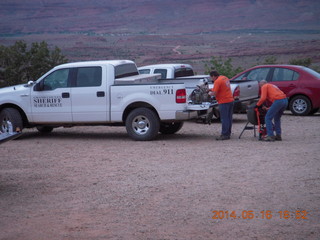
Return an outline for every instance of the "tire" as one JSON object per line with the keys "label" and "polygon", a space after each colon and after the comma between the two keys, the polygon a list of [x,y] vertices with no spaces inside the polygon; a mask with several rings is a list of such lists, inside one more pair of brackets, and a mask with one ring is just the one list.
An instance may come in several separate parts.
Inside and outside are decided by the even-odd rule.
{"label": "tire", "polygon": [[126,128],[128,134],[133,140],[142,141],[146,141],[153,140],[157,135],[159,131],[160,125],[160,121],[156,113],[153,111],[147,108],[137,108],[130,112],[125,122]]}
{"label": "tire", "polygon": [[305,116],[309,114],[312,108],[310,100],[306,96],[300,95],[298,95],[291,99],[289,106],[290,109],[293,115],[300,116]]}
{"label": "tire", "polygon": [[1,129],[0,127],[1,132],[9,132],[10,128],[9,125],[9,121],[12,125],[12,131],[22,131],[23,127],[23,123],[21,115],[17,109],[13,108],[4,108],[0,113],[0,117]]}
{"label": "tire", "polygon": [[42,133],[49,133],[53,131],[53,127],[49,126],[40,126],[36,127],[39,132]]}
{"label": "tire", "polygon": [[179,131],[182,127],[184,123],[182,122],[173,122],[169,123],[163,122],[160,124],[160,128],[159,132],[163,134],[173,134]]}

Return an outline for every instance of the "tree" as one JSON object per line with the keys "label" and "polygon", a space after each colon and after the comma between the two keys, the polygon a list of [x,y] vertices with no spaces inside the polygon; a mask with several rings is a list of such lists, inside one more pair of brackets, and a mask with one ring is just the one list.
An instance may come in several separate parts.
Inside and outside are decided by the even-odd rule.
{"label": "tree", "polygon": [[0,46],[0,87],[9,86],[19,84],[26,82],[30,80],[36,80],[45,73],[52,68],[57,65],[68,62],[67,60],[61,53],[60,49],[57,47],[51,51],[49,50],[48,45],[45,41],[38,43],[32,43],[31,47],[28,51],[27,44],[23,41],[18,41],[12,46],[8,47]]}
{"label": "tree", "polygon": [[27,51],[27,46],[25,42],[21,41],[17,41],[13,46],[7,48],[3,46],[0,46],[0,62],[1,76],[4,81],[4,86],[8,86],[13,85],[20,83],[19,79],[25,79],[27,76],[27,58],[28,60]]}
{"label": "tree", "polygon": [[277,58],[274,56],[270,56],[266,58],[264,64],[269,65],[276,64],[277,62]]}
{"label": "tree", "polygon": [[230,78],[243,71],[243,70],[241,67],[235,68],[233,66],[231,62],[233,62],[232,61],[231,57],[224,61],[220,55],[218,58],[214,57],[209,61],[209,64],[205,64],[205,73],[209,75],[210,71],[215,70],[219,72],[219,74],[223,75],[229,78]]}
{"label": "tree", "polygon": [[301,59],[291,59],[289,62],[289,64],[295,65],[299,65],[303,66],[308,67],[312,64],[312,62],[311,58],[303,58]]}

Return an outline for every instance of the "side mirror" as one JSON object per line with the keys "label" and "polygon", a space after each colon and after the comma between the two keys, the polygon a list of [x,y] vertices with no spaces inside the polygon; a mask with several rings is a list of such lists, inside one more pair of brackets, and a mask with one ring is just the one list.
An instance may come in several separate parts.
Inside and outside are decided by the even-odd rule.
{"label": "side mirror", "polygon": [[30,87],[34,85],[34,81],[28,81],[27,84],[23,85],[26,87]]}
{"label": "side mirror", "polygon": [[28,81],[27,86],[30,87],[34,85],[34,81],[30,80],[32,81]]}

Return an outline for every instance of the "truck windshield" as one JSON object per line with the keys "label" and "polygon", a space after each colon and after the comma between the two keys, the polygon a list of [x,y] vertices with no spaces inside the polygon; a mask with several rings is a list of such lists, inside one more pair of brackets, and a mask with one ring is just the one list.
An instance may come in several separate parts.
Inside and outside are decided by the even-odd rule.
{"label": "truck windshield", "polygon": [[139,74],[137,68],[135,64],[127,63],[129,64],[124,64],[116,66],[115,67],[115,78],[121,78],[125,77],[134,76]]}

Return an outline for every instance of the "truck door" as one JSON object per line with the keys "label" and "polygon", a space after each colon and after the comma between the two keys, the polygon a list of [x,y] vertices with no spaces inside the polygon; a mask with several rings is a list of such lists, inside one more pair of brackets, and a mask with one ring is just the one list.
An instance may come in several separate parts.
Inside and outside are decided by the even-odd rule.
{"label": "truck door", "polygon": [[60,69],[53,72],[48,75],[35,85],[31,93],[31,104],[32,118],[34,122],[43,123],[53,123],[58,122],[60,123],[65,122],[70,123],[72,120],[71,108],[70,87],[70,69]]}
{"label": "truck door", "polygon": [[[72,105],[72,112],[73,122],[77,123],[86,122],[94,122],[98,123],[107,121],[107,116],[109,116],[107,111],[108,107],[108,99],[107,92],[106,81],[102,81],[102,72],[102,68],[93,66],[94,67],[80,67],[75,69],[74,77],[72,83],[71,93]],[[106,72],[103,75],[106,76]]]}

